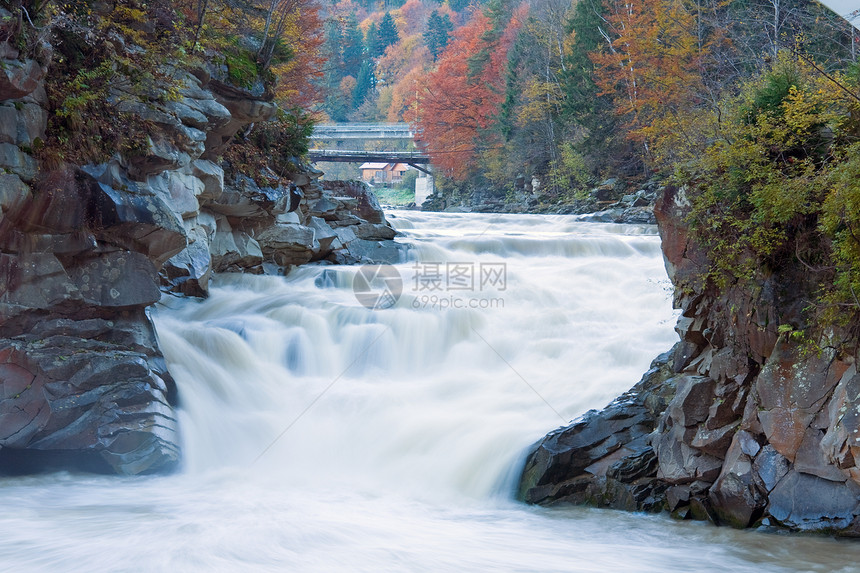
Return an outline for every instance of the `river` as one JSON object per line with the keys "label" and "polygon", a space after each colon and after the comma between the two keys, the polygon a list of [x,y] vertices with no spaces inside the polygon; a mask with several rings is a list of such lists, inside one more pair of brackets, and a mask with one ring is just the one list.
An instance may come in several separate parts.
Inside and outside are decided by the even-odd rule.
{"label": "river", "polygon": [[566,216],[390,213],[409,247],[410,261],[391,268],[309,266],[283,277],[221,276],[207,301],[172,300],[157,309],[156,324],[162,347],[180,390],[184,464],[175,475],[126,478],[62,473],[0,480],[0,569],[7,571],[670,571],[858,571],[860,545],[828,539],[740,531],[649,515],[583,508],[542,509],[512,502],[511,492],[526,447],[591,408],[599,408],[635,383],[655,356],[673,346],[675,313],[654,227],[588,223]]}

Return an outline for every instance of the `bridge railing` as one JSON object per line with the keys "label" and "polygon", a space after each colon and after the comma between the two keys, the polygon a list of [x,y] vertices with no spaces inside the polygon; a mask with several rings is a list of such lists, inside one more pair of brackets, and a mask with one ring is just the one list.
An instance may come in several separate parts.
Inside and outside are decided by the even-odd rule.
{"label": "bridge railing", "polygon": [[423,153],[417,152],[396,152],[374,151],[338,150],[312,149],[308,153],[308,158],[313,161],[356,162],[372,162],[395,163],[422,164],[428,164],[430,160],[429,156]]}
{"label": "bridge railing", "polygon": [[320,124],[315,127],[310,139],[414,139],[414,134],[409,124],[405,123],[351,123],[349,124]]}

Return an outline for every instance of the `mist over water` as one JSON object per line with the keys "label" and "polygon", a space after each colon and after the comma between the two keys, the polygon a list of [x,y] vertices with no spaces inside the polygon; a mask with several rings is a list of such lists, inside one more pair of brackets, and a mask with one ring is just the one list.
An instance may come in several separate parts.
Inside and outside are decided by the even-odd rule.
{"label": "mist over water", "polygon": [[637,381],[654,357],[675,343],[674,314],[655,228],[587,223],[565,216],[442,214],[394,212],[392,220],[410,246],[410,261],[397,266],[403,289],[393,308],[368,310],[354,297],[353,280],[360,267],[311,266],[295,270],[288,277],[221,276],[207,301],[172,300],[160,308],[155,319],[161,344],[180,391],[184,466],[176,476],[124,478],[61,474],[0,480],[0,562],[6,570],[240,571],[851,571],[860,556],[860,547],[821,538],[775,536],[672,521],[668,518],[580,508],[546,510],[516,504],[510,496],[525,449],[545,434],[592,408],[600,408]]}

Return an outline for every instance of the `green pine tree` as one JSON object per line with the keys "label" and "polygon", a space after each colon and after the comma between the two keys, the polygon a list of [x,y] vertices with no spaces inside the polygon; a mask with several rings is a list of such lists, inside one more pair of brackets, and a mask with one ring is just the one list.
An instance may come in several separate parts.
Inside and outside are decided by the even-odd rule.
{"label": "green pine tree", "polygon": [[384,50],[380,51],[379,46],[379,42],[378,29],[375,23],[371,22],[367,30],[365,40],[365,51],[370,58],[375,58],[380,56]]}
{"label": "green pine tree", "polygon": [[453,29],[453,25],[447,13],[440,17],[438,11],[434,10],[429,17],[427,31],[424,32],[424,37],[425,43],[433,56],[434,60],[443,52],[449,41],[449,36]]}
{"label": "green pine tree", "polygon": [[577,147],[580,152],[595,159],[592,164],[601,164],[605,167],[609,157],[623,162],[628,150],[610,99],[606,96],[599,95],[599,89],[594,81],[594,65],[588,54],[603,48],[606,42],[600,32],[600,26],[605,25],[603,4],[598,0],[582,0],[576,4],[567,29],[575,33],[572,49],[566,59],[566,65],[562,77],[565,93],[561,121],[584,128],[585,138]]}
{"label": "green pine tree", "polygon": [[358,77],[359,71],[365,58],[364,37],[353,14],[344,21],[342,37],[343,44],[343,64],[344,74]]}
{"label": "green pine tree", "polygon": [[380,22],[377,33],[377,45],[378,55],[384,54],[385,49],[399,41],[399,36],[396,25],[393,18],[389,12],[386,12]]}
{"label": "green pine tree", "polygon": [[362,64],[356,80],[356,85],[353,91],[352,109],[358,109],[375,86],[375,78],[373,72],[373,67],[369,61],[364,61]]}

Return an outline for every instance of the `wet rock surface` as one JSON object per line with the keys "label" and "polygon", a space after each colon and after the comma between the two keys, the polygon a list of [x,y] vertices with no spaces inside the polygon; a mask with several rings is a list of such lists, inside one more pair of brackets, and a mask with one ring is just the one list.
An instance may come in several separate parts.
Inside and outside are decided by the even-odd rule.
{"label": "wet rock surface", "polygon": [[570,503],[631,510],[660,510],[662,495],[669,485],[656,478],[658,460],[650,441],[651,435],[675,392],[676,381],[672,372],[673,357],[670,351],[654,359],[649,370],[633,388],[601,411],[591,410],[568,427],[557,429],[535,445],[527,457],[517,495],[526,502],[547,505]]}
{"label": "wet rock surface", "polygon": [[676,328],[681,340],[668,355],[660,356],[644,379],[602,411],[591,411],[570,426],[552,432],[531,449],[520,482],[519,497],[527,502],[546,505],[572,503],[641,511],[668,511],[679,519],[701,519],[740,528],[762,526],[854,536],[860,535],[860,473],[856,461],[860,451],[860,382],[854,357],[827,346],[815,351],[777,330],[780,323],[799,324],[803,297],[814,289],[802,269],[785,269],[762,277],[756,289],[696,287],[696,279],[709,263],[684,226],[688,204],[683,189],[666,188],[655,208],[667,270],[676,287],[675,305],[682,310]]}

